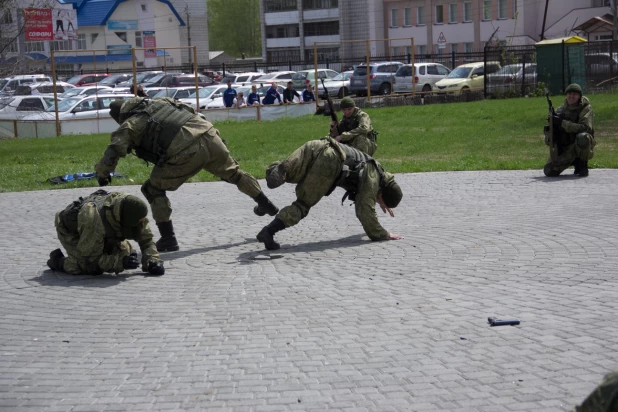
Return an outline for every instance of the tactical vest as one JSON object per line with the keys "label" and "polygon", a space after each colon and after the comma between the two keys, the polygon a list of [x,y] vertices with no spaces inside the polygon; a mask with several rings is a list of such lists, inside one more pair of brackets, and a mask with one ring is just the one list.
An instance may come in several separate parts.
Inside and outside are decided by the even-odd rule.
{"label": "tactical vest", "polygon": [[108,254],[116,243],[125,239],[123,238],[118,238],[115,232],[107,220],[106,213],[110,208],[104,204],[110,194],[110,192],[100,189],[85,198],[81,197],[65,208],[60,214],[60,219],[62,223],[71,233],[78,234],[78,216],[80,211],[84,204],[93,202],[99,214],[105,228],[105,238],[106,238],[104,250]]}
{"label": "tactical vest", "polygon": [[346,192],[342,199],[342,204],[348,196],[354,202],[358,187],[366,165],[368,162],[372,162],[377,165],[378,164],[372,157],[365,153],[345,144],[339,144],[346,156],[341,172],[333,185],[327,195],[329,195],[337,187],[343,188]]}
{"label": "tactical vest", "polygon": [[159,100],[153,101],[146,99],[135,109],[129,113],[143,116],[147,122],[147,126],[144,132],[140,147],[135,148],[136,155],[142,159],[155,164],[161,167],[165,162],[166,156],[166,152],[174,138],[181,128],[187,121],[196,115],[188,111],[168,100]]}

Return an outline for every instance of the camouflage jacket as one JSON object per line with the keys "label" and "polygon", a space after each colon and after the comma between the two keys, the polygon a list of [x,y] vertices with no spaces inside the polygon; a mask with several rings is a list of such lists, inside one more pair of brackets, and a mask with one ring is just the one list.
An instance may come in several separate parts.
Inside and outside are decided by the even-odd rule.
{"label": "camouflage jacket", "polygon": [[[126,101],[121,108],[121,124],[118,129],[111,134],[111,142],[100,161],[94,166],[97,174],[103,177],[108,177],[110,172],[114,171],[120,158],[124,157],[133,149],[140,147],[147,125],[147,119],[143,116],[132,116],[127,118],[127,114],[138,106],[145,99],[138,97]],[[184,124],[172,141],[167,151],[166,158],[171,159],[175,157],[190,157],[199,150],[200,144],[197,138],[214,127],[211,123],[196,116]],[[191,106],[178,102],[174,102],[176,106],[195,114],[195,110]]]}
{"label": "camouflage jacket", "polygon": [[[376,151],[374,147],[372,151],[365,148],[366,144],[363,140],[367,139],[372,142],[372,146],[375,146],[375,142],[373,136],[370,134],[373,129],[369,115],[358,108],[355,108],[350,118],[343,117],[339,124],[339,128],[341,139],[341,143],[347,144],[371,155]],[[337,130],[331,130],[330,135],[333,138],[337,136]]]}
{"label": "camouflage jacket", "polygon": [[568,141],[572,143],[578,133],[586,133],[594,135],[594,129],[593,125],[594,119],[593,109],[588,99],[583,95],[578,104],[573,106],[569,106],[566,101],[556,110],[556,114],[561,115],[563,118],[561,125],[561,133],[566,135]]}
{"label": "camouflage jacket", "polygon": [[[76,246],[76,250],[68,251],[69,259],[74,259],[78,261],[76,266],[88,268],[88,272],[113,272],[118,273],[123,271],[122,256],[117,253],[108,254],[104,252],[105,247],[109,240],[109,235],[106,231],[105,225],[98,210],[93,202],[87,202],[81,208],[78,215],[78,235],[79,239]],[[119,241],[125,239],[120,222],[121,203],[128,194],[117,192],[111,192],[104,203],[106,221],[115,233],[114,240]],[[133,240],[138,241],[142,254],[142,271],[148,271],[148,261],[161,261],[159,254],[153,241],[153,234],[150,229],[147,217],[142,223]]]}

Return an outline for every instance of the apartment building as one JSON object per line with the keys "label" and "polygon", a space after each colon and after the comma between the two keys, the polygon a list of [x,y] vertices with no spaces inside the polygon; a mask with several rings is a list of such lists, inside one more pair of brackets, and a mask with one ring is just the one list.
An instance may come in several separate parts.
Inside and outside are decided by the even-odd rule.
{"label": "apartment building", "polygon": [[[314,54],[314,46],[317,42],[317,52],[320,60],[339,61],[344,56],[363,56],[366,52],[366,43],[344,42],[351,40],[384,39],[388,35],[383,18],[384,13],[382,0],[260,0],[260,4],[263,58],[270,62],[297,61],[303,59],[312,62]],[[373,55],[385,53],[384,42],[371,42],[370,53]]]}
{"label": "apartment building", "polygon": [[[482,49],[486,43],[517,45],[533,44],[542,39],[563,37],[575,34],[572,28],[595,16],[601,16],[609,12],[609,0],[520,0],[384,0],[384,22],[389,38],[414,38],[414,54],[434,53],[468,52]],[[412,53],[410,40],[392,41],[390,45],[392,54]],[[547,13],[544,12],[547,2]]]}
{"label": "apartment building", "polygon": [[[185,25],[180,31],[180,46],[196,46],[197,58],[198,65],[209,65],[209,49],[208,30],[207,7],[207,1],[203,0],[170,0],[170,2],[178,12],[184,21]],[[194,61],[192,55],[190,57],[188,49],[181,52],[181,58],[184,65]]]}

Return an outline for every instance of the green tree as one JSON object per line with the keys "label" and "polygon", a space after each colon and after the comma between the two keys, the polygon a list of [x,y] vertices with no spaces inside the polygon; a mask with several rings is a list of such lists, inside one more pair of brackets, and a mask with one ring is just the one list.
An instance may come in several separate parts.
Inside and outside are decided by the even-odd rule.
{"label": "green tree", "polygon": [[261,34],[260,23],[259,0],[207,0],[208,16],[209,44],[210,50],[221,50],[233,56],[241,57],[243,53],[247,56],[261,56]]}

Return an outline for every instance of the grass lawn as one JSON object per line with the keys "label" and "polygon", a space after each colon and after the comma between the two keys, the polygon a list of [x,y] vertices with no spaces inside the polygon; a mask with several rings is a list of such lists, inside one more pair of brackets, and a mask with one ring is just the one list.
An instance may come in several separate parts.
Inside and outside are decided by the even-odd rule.
{"label": "grass lawn", "polygon": [[[546,98],[521,98],[461,103],[370,109],[366,110],[379,134],[376,157],[388,171],[396,173],[438,171],[538,169],[540,173],[548,155],[548,149],[543,142],[542,130],[547,114]],[[109,141],[109,135],[89,135],[85,136],[62,136],[58,138],[0,140],[0,192],[55,189],[98,186],[95,179],[59,185],[47,182],[47,178],[72,173],[94,171],[94,164],[100,159]],[[306,116],[299,118],[288,118],[271,121],[220,122],[215,124],[241,168],[259,178],[264,178],[266,166],[273,161],[283,159],[306,141],[323,137],[328,133],[330,117],[318,116]],[[618,139],[618,96],[613,93],[590,96],[595,114],[595,134],[597,141],[594,158],[588,164],[594,168],[618,168],[618,154],[615,149]],[[149,177],[150,167],[133,155],[120,160],[117,171],[128,178],[114,180],[113,184],[141,184]],[[201,172],[189,181],[195,182],[219,180],[206,172]],[[556,107],[561,104],[562,99],[556,96],[553,100]]]}

